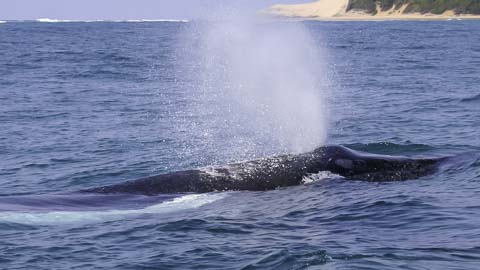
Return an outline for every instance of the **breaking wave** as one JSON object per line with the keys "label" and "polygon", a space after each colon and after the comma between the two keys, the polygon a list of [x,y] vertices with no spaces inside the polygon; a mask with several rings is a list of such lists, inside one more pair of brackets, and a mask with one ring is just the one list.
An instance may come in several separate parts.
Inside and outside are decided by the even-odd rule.
{"label": "breaking wave", "polygon": [[179,22],[184,23],[189,22],[189,20],[181,19],[142,19],[122,20],[71,20],[55,19],[45,18],[41,18],[36,20],[34,20],[38,22],[51,23],[57,23],[84,22],[88,23],[93,22],[130,22],[134,23],[143,22]]}

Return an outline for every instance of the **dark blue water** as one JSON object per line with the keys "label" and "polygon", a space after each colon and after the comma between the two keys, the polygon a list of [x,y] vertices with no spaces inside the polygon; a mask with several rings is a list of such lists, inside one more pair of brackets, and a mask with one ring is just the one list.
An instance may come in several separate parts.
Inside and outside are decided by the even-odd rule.
{"label": "dark blue water", "polygon": [[480,262],[480,131],[480,21],[442,21],[437,22],[310,22],[305,25],[325,54],[324,59],[332,78],[332,94],[329,98],[330,122],[328,143],[343,144],[356,149],[377,153],[413,156],[463,156],[457,163],[447,165],[434,175],[403,182],[374,183],[346,180],[332,176],[310,184],[265,192],[233,192],[198,195],[149,197],[121,195],[107,196],[69,196],[68,192],[174,170],[208,165],[229,151],[220,144],[213,148],[184,123],[210,121],[191,112],[196,97],[190,93],[192,81],[187,70],[196,64],[184,60],[179,49],[191,23],[62,23],[6,22],[0,26],[0,269],[435,269],[479,269]]}

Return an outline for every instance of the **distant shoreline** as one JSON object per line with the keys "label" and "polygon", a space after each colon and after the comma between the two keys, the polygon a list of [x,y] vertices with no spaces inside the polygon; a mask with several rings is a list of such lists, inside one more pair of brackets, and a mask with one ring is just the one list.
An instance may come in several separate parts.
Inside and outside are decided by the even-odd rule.
{"label": "distant shoreline", "polygon": [[441,16],[437,17],[425,16],[401,16],[397,17],[389,16],[362,16],[322,17],[293,17],[277,16],[277,18],[290,20],[307,21],[455,21],[459,21],[466,20],[471,21],[476,20],[480,20],[480,16],[463,16],[445,17]]}
{"label": "distant shoreline", "polygon": [[398,7],[394,6],[389,10],[382,11],[378,5],[376,14],[372,14],[357,10],[346,11],[350,0],[320,0],[315,2],[300,4],[284,4],[275,5],[264,11],[267,14],[278,18],[300,20],[335,21],[407,21],[411,20],[420,21],[475,20],[480,20],[480,15],[466,14],[455,14],[452,10],[448,10],[441,14],[425,13],[426,14],[416,13],[404,13],[407,5]]}

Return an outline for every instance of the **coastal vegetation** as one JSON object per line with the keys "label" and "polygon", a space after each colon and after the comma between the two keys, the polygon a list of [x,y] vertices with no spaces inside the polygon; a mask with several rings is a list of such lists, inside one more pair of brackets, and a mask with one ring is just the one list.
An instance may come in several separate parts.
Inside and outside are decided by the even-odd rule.
{"label": "coastal vegetation", "polygon": [[347,7],[347,11],[362,11],[373,15],[380,11],[387,11],[392,9],[398,11],[403,8],[403,13],[419,13],[424,14],[428,13],[437,14],[441,14],[447,11],[453,11],[454,14],[480,14],[480,0],[349,0]]}

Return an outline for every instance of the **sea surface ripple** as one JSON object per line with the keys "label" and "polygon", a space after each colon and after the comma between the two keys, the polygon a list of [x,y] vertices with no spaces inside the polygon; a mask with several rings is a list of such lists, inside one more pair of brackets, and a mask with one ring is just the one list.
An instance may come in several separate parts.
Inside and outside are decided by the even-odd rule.
{"label": "sea surface ripple", "polygon": [[190,92],[191,80],[185,70],[179,69],[182,35],[191,22],[71,22],[67,23],[9,22],[0,25],[0,269],[478,269],[480,260],[480,123],[480,21],[390,22],[305,22],[318,45],[327,51],[324,60],[334,84],[329,98],[331,121],[328,143],[341,144],[359,150],[385,154],[415,156],[463,156],[462,160],[441,169],[439,173],[416,180],[402,182],[372,183],[328,177],[306,185],[265,192],[235,192],[150,197],[121,195],[78,198],[69,197],[68,192],[169,171],[207,165],[212,151],[228,153],[228,149],[212,149],[180,127],[199,120],[199,116],[191,113],[189,105],[195,98]]}

